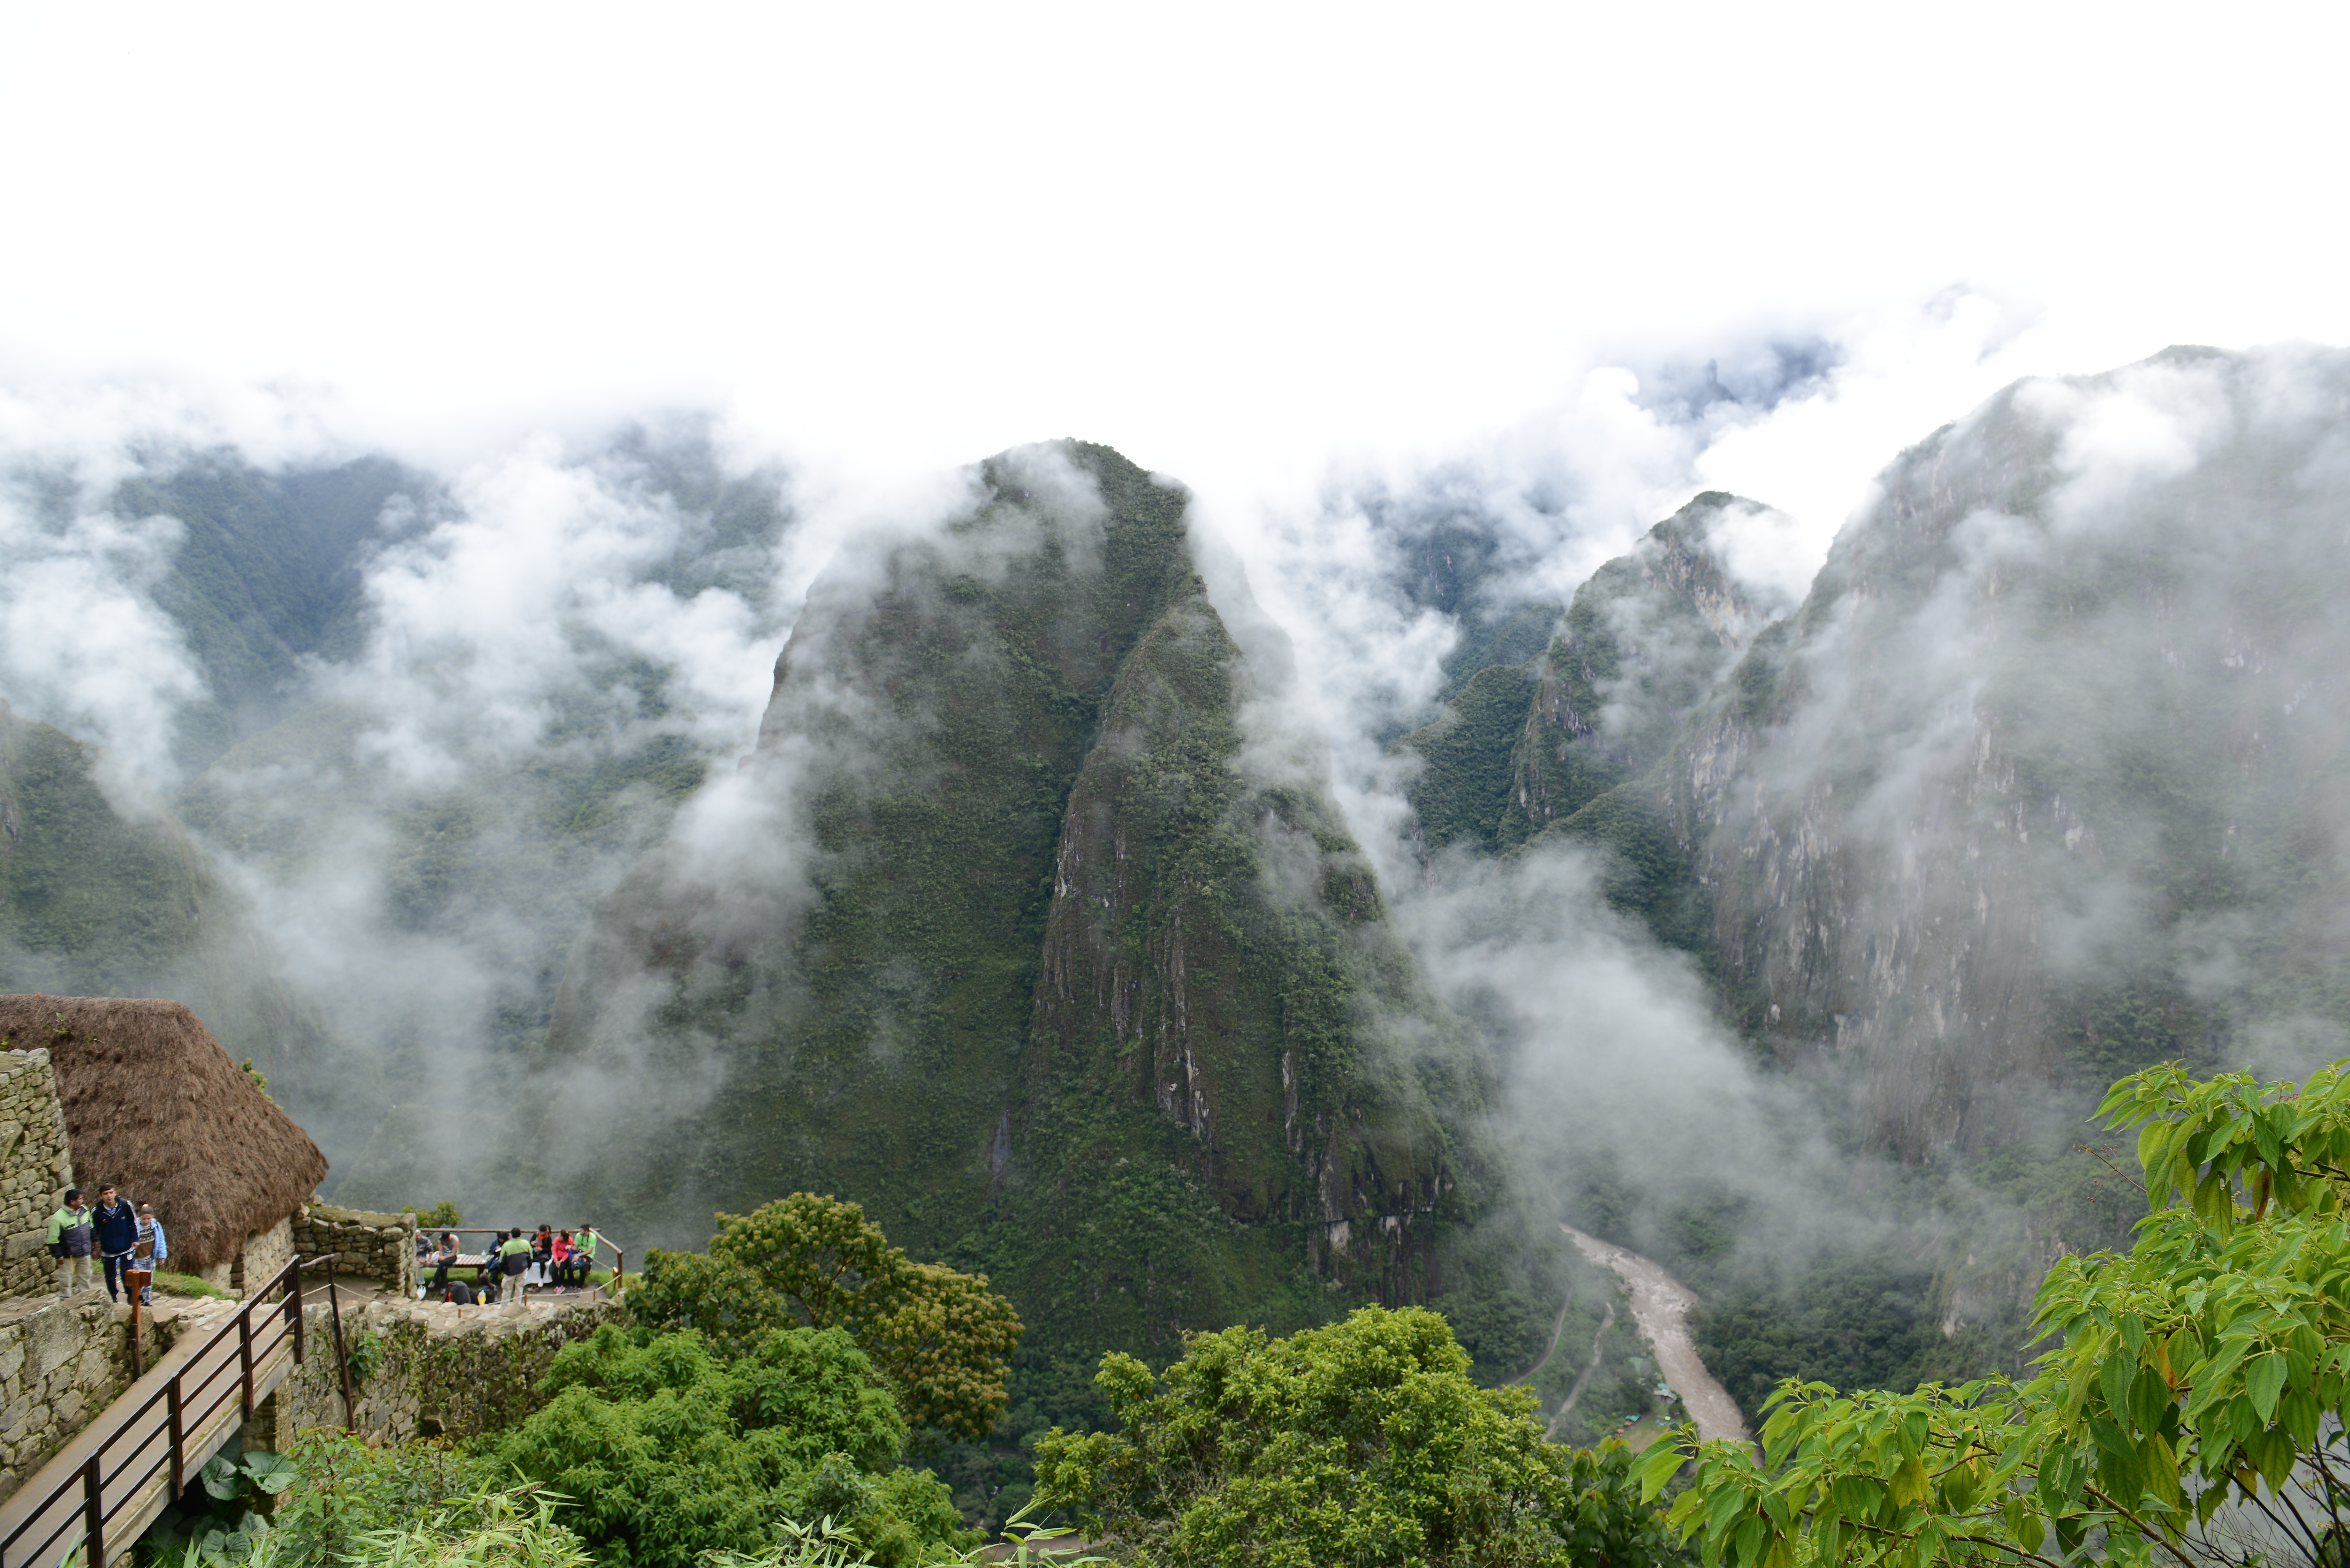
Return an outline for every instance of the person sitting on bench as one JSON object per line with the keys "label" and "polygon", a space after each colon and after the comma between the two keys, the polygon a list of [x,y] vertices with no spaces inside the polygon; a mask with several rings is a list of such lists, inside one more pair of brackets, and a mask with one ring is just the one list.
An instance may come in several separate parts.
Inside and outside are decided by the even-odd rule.
{"label": "person sitting on bench", "polygon": [[453,1231],[443,1231],[441,1237],[439,1248],[428,1260],[435,1268],[427,1286],[428,1293],[441,1292],[449,1282],[449,1272],[458,1255],[457,1239]]}

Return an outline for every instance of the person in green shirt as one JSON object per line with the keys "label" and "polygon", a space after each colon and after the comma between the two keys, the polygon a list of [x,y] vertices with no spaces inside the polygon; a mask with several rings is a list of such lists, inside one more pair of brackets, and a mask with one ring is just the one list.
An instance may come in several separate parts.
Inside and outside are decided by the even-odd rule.
{"label": "person in green shirt", "polygon": [[573,1246],[575,1259],[578,1260],[577,1267],[577,1283],[584,1288],[588,1284],[591,1273],[596,1265],[596,1253],[603,1241],[592,1225],[583,1225],[575,1231]]}
{"label": "person in green shirt", "polygon": [[502,1276],[499,1298],[501,1304],[524,1300],[523,1278],[532,1258],[532,1245],[525,1231],[518,1226],[510,1230],[498,1249]]}
{"label": "person in green shirt", "polygon": [[50,1218],[47,1233],[48,1250],[57,1261],[60,1299],[69,1299],[75,1293],[77,1274],[83,1288],[97,1288],[94,1251],[95,1236],[92,1217],[78,1188],[66,1189],[61,1208]]}

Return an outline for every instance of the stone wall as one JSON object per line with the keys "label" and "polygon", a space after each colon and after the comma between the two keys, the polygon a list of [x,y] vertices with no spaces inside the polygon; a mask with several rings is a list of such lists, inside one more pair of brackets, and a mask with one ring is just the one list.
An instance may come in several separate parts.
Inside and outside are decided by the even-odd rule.
{"label": "stone wall", "polygon": [[232,1267],[230,1287],[243,1293],[266,1283],[291,1262],[296,1252],[294,1219],[290,1217],[280,1220],[267,1231],[250,1233]]}
{"label": "stone wall", "polygon": [[48,1052],[37,1049],[0,1051],[0,1298],[55,1294],[54,1267],[47,1252],[47,1223],[72,1180],[70,1153]]}
{"label": "stone wall", "polygon": [[[344,1304],[343,1339],[360,1360],[380,1350],[377,1366],[355,1388],[358,1432],[369,1443],[400,1442],[418,1437],[470,1437],[515,1425],[543,1402],[536,1390],[559,1348],[620,1317],[619,1303],[583,1300],[553,1306],[459,1307],[445,1303],[381,1299]],[[309,1353],[302,1365],[256,1412],[246,1444],[282,1451],[305,1429],[345,1427],[346,1417],[332,1317],[327,1305],[306,1307],[306,1334]],[[375,1343],[359,1351],[363,1337]]]}
{"label": "stone wall", "polygon": [[305,1259],[333,1253],[338,1278],[367,1278],[404,1298],[413,1298],[419,1282],[415,1247],[417,1222],[413,1213],[396,1215],[342,1210],[313,1201],[292,1219],[289,1257],[296,1252]]}
{"label": "stone wall", "polygon": [[53,1285],[46,1297],[0,1301],[0,1497],[10,1495],[131,1382],[127,1330],[101,1291],[83,1293],[69,1302],[57,1298]]}

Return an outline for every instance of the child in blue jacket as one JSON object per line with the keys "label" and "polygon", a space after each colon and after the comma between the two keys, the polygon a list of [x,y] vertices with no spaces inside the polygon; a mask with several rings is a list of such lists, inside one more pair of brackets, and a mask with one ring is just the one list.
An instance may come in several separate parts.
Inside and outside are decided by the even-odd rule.
{"label": "child in blue jacket", "polygon": [[151,1272],[168,1258],[168,1247],[163,1229],[155,1216],[151,1204],[142,1203],[138,1208],[138,1238],[133,1255],[134,1266],[150,1272],[150,1281],[140,1291],[140,1305],[152,1305]]}

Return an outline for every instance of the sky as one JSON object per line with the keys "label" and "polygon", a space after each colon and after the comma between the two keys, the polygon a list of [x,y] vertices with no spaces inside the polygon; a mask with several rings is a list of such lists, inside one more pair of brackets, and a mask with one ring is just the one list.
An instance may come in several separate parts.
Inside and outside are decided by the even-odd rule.
{"label": "sky", "polygon": [[1748,363],[1772,344],[1825,345],[1830,369],[1773,405],[1717,417],[1624,489],[1627,516],[1707,483],[1760,495],[1804,522],[1795,552],[1814,556],[1888,456],[2019,374],[2102,370],[2175,342],[2350,341],[2350,293],[2340,289],[2336,12],[2305,7],[2010,6],[621,6],[17,8],[0,20],[0,156],[12,222],[0,254],[0,384],[21,394],[169,385],[249,442],[379,447],[453,467],[535,435],[583,433],[660,407],[722,409],[741,439],[854,492],[1021,442],[1077,434],[1187,480],[1226,529],[1243,535],[1342,472],[1398,472],[1460,452],[1607,436],[1670,375]]}

